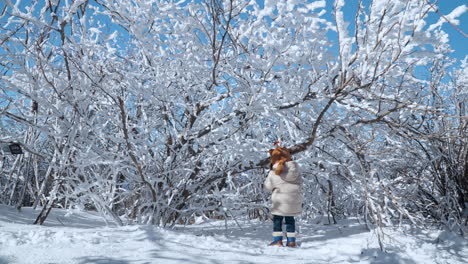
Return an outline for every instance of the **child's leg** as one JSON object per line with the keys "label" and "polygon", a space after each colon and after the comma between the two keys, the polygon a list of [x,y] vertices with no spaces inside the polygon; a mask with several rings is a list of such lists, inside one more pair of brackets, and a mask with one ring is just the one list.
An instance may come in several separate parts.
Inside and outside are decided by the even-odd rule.
{"label": "child's leg", "polygon": [[282,230],[283,216],[275,215],[273,215],[273,232],[277,234],[273,236],[282,236]]}
{"label": "child's leg", "polygon": [[285,216],[286,229],[287,235],[287,246],[294,247],[296,246],[296,241],[295,224],[295,220],[293,216]]}
{"label": "child's leg", "polygon": [[270,243],[271,246],[276,245],[280,246],[284,245],[282,243],[283,236],[282,229],[283,216],[273,215],[273,242]]}
{"label": "child's leg", "polygon": [[294,233],[295,231],[295,220],[293,216],[285,216],[284,219],[285,217],[286,232],[290,233]]}

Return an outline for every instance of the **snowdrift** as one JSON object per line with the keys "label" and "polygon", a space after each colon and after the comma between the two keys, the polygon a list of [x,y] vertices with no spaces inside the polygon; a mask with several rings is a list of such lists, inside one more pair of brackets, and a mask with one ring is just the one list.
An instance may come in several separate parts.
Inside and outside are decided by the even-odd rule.
{"label": "snowdrift", "polygon": [[202,221],[190,226],[178,226],[174,229],[168,230],[152,226],[139,226],[135,225],[118,227],[106,223],[96,214],[54,209],[43,226],[31,225],[39,212],[29,208],[23,208],[20,213],[15,208],[0,205],[0,264],[13,263],[94,263],[98,264],[159,263],[278,263],[350,263],[464,263],[468,257],[468,244],[467,239],[448,232],[437,230],[418,231],[408,227],[399,229],[389,228],[385,230],[387,247],[385,253],[380,250],[375,236],[356,221],[343,221],[336,225],[326,225],[319,222],[305,223],[298,221],[301,246],[294,249],[267,246],[271,233],[271,222],[238,220],[239,226],[233,221]]}

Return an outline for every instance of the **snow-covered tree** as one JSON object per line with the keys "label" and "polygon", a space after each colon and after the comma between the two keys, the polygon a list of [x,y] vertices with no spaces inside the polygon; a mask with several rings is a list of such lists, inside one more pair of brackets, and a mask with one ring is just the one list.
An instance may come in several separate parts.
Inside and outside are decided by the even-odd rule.
{"label": "snow-covered tree", "polygon": [[[422,223],[430,219],[455,227],[462,225],[467,191],[466,63],[449,59],[448,36],[438,24],[428,25],[425,17],[435,9],[425,0],[391,1],[360,1],[353,20],[347,21],[344,14],[345,0],[335,0],[331,13],[325,1],[167,1],[159,0],[139,1],[117,0],[36,1],[30,3],[7,1],[1,13],[0,50],[2,73],[0,81],[1,142],[21,142],[27,150],[25,156],[4,157],[0,177],[1,203],[44,206],[37,222],[42,223],[53,206],[94,209],[119,224],[133,222],[167,225],[190,221],[197,215],[230,217],[247,210],[267,213],[267,197],[261,188],[268,164],[267,151],[278,138],[294,153],[303,171],[306,193],[304,218],[326,214],[332,222],[338,217],[362,216],[370,228],[405,220]],[[454,20],[463,10],[449,17]]]}

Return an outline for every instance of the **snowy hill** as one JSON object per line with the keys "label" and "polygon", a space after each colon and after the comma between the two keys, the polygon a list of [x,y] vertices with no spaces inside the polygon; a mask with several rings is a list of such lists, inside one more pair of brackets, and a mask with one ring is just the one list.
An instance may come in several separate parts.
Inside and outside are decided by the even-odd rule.
{"label": "snowy hill", "polygon": [[98,264],[111,263],[115,264],[140,263],[279,263],[355,263],[465,263],[468,258],[468,243],[466,239],[447,232],[437,231],[387,230],[387,252],[381,252],[374,234],[366,231],[364,227],[356,222],[347,221],[331,226],[318,223],[299,223],[301,247],[293,249],[267,246],[271,232],[271,223],[255,221],[239,221],[240,228],[235,222],[227,222],[227,230],[224,221],[210,221],[187,226],[178,226],[173,231],[151,226],[132,226],[118,227],[107,225],[99,216],[87,213],[66,211],[54,209],[43,226],[31,225],[38,212],[26,207],[19,213],[14,208],[0,205],[0,263],[94,263]]}

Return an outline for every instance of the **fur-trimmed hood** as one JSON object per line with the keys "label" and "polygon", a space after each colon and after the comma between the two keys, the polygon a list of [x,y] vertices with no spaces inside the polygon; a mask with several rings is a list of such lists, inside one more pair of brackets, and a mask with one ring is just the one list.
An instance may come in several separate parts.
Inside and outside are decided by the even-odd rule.
{"label": "fur-trimmed hood", "polygon": [[[281,179],[287,182],[295,184],[299,184],[303,181],[302,180],[299,174],[299,168],[298,164],[294,161],[287,161],[289,162],[285,162],[285,165],[283,170],[280,175]],[[277,163],[273,165],[273,170],[275,170],[278,165],[278,163]]]}

